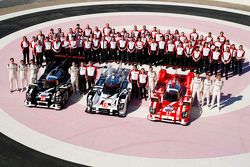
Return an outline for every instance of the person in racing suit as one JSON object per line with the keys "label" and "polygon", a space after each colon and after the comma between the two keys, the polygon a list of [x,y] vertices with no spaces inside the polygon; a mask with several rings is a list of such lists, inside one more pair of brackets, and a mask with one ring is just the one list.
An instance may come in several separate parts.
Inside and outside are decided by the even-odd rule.
{"label": "person in racing suit", "polygon": [[153,67],[151,65],[149,68],[148,77],[148,81],[149,89],[148,90],[149,94],[148,98],[150,99],[153,93],[154,88],[156,83],[157,77],[157,75],[155,71],[153,71]]}
{"label": "person in racing suit", "polygon": [[20,63],[20,64],[18,67],[20,79],[22,92],[23,90],[24,92],[27,85],[28,85],[27,72],[27,66],[24,61],[25,60],[21,60]]}
{"label": "person in racing suit", "polygon": [[138,82],[139,72],[140,74],[139,69],[138,71],[136,65],[134,65],[132,70],[130,71],[129,76],[129,80],[132,84],[132,92],[131,96],[134,97],[139,98],[138,89],[138,85],[137,80]]}
{"label": "person in racing suit", "polygon": [[206,74],[206,78],[203,82],[203,86],[202,97],[202,102],[201,106],[205,105],[204,104],[205,97],[207,99],[206,104],[208,108],[210,104],[210,97],[212,89],[212,85],[213,83],[211,79],[210,78],[210,74],[208,73]]}
{"label": "person in racing suit", "polygon": [[221,74],[218,74],[216,77],[216,78],[213,84],[212,99],[210,109],[212,109],[214,105],[215,101],[216,98],[217,100],[217,106],[220,111],[220,105],[221,91],[224,83],[221,79]]}
{"label": "person in racing suit", "polygon": [[30,73],[29,78],[30,76],[29,80],[29,84],[31,84],[35,83],[36,79],[37,81],[37,76],[39,69],[37,65],[34,61],[35,60],[31,60],[31,65],[30,63],[29,70]]}
{"label": "person in racing suit", "polygon": [[201,95],[202,85],[202,81],[200,77],[198,72],[196,72],[196,74],[192,81],[191,85],[192,95],[192,99],[194,100],[197,94],[198,103],[199,102],[200,104],[201,100]]}
{"label": "person in racing suit", "polygon": [[68,70],[69,75],[70,73],[71,78],[71,82],[73,90],[73,93],[76,93],[74,92],[79,91],[79,80],[78,75],[79,73],[79,69],[74,61],[73,60],[72,65]]}
{"label": "person in racing suit", "polygon": [[15,90],[20,90],[18,84],[18,80],[17,75],[18,67],[16,63],[14,62],[14,58],[10,58],[10,62],[7,66],[7,68],[9,72],[9,75],[10,89],[11,94],[14,90],[13,87],[15,81],[16,87],[17,89]]}

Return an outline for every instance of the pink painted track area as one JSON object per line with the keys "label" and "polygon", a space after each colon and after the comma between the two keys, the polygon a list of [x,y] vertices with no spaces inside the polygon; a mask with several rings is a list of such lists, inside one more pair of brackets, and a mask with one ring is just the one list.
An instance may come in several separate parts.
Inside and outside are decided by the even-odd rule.
{"label": "pink painted track area", "polygon": [[[200,158],[224,156],[246,153],[250,153],[250,134],[249,130],[250,108],[249,104],[245,107],[232,112],[215,116],[199,118],[193,121],[190,126],[185,127],[183,126],[149,121],[145,118],[136,118],[128,116],[124,118],[84,113],[84,106],[72,100],[69,101],[68,105],[64,110],[58,111],[25,107],[24,104],[25,93],[20,93],[16,92],[12,94],[9,93],[8,79],[6,66],[10,57],[14,57],[18,62],[21,57],[21,52],[19,47],[19,43],[22,35],[26,35],[30,38],[31,36],[36,34],[38,30],[35,30],[29,34],[21,34],[18,38],[2,49],[0,50],[2,58],[0,69],[0,80],[2,88],[0,94],[0,105],[3,110],[15,119],[28,127],[41,133],[61,141],[87,148],[105,152],[133,156],[153,158]],[[212,21],[196,19],[192,17],[186,17],[184,18],[171,16],[149,16],[137,15],[130,17],[131,15],[122,14],[119,16],[111,16],[87,18],[66,22],[62,21],[60,24],[41,28],[46,34],[50,28],[56,29],[60,26],[65,33],[69,27],[74,27],[76,23],[80,23],[83,27],[87,22],[92,27],[96,25],[100,27],[104,26],[107,21],[112,26],[121,26],[146,25],[154,25],[174,27],[178,28],[182,32],[181,28],[191,29],[195,26],[199,32],[210,32],[217,34],[223,29],[226,36],[236,42],[242,44],[249,49],[250,38],[244,38],[244,34],[249,34],[249,31],[237,28],[233,26],[227,25],[216,23],[211,28]],[[238,98],[249,84],[250,73],[248,72],[241,77],[235,76],[226,81],[223,90],[224,95],[223,100],[230,100],[234,103],[234,99],[242,100]],[[130,108],[138,108],[136,101],[132,103]],[[230,108],[230,104],[227,103],[225,108]],[[143,106],[147,107],[144,101]]]}

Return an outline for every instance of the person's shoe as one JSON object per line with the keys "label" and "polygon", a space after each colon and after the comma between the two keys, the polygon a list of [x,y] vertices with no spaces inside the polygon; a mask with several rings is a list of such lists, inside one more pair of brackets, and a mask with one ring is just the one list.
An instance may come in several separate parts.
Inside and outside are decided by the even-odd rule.
{"label": "person's shoe", "polygon": [[10,93],[13,93],[15,91],[12,89],[10,89]]}

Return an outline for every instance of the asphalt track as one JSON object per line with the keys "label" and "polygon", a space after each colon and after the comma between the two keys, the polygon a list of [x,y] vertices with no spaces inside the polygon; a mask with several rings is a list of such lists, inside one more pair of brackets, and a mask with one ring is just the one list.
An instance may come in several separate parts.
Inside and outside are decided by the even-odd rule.
{"label": "asphalt track", "polygon": [[[42,12],[21,16],[14,18],[6,20],[0,22],[0,36],[1,38],[16,31],[23,29],[27,27],[47,21],[52,20],[73,16],[98,13],[117,12],[158,12],[175,13],[189,15],[201,16],[234,22],[245,25],[250,26],[250,17],[240,14],[235,14],[230,12],[226,12],[214,10],[197,8],[185,7],[176,6],[160,5],[134,5],[101,5],[84,7],[80,7],[61,9],[54,10]],[[11,150],[10,148],[14,150],[20,150],[25,150],[26,154],[19,154],[26,160],[25,164],[17,166],[32,166],[30,158],[32,157],[26,155],[33,155],[32,153],[35,151],[22,145],[20,145],[14,141],[10,140],[5,136],[1,134],[1,141],[0,150]],[[62,162],[66,166],[75,166],[72,164],[68,164]],[[51,160],[49,157],[46,161],[57,161],[57,159]],[[52,166],[64,166],[62,165],[56,165],[56,164]],[[4,140],[6,144],[2,144],[3,143]],[[18,148],[14,149],[12,148]]]}

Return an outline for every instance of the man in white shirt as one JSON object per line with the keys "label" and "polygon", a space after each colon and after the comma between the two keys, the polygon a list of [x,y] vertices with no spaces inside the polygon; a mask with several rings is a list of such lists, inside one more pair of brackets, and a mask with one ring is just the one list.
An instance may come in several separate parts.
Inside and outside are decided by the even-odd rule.
{"label": "man in white shirt", "polygon": [[230,52],[230,48],[228,46],[225,51],[222,53],[221,60],[221,72],[222,78],[225,71],[225,77],[227,81],[228,79],[228,74],[230,67],[231,57],[232,57]]}
{"label": "man in white shirt", "polygon": [[140,99],[146,98],[144,99],[147,100],[146,95],[147,93],[146,86],[148,82],[148,76],[145,72],[144,68],[142,68],[138,77],[138,79],[139,93]]}
{"label": "man in white shirt", "polygon": [[243,45],[240,45],[239,48],[236,53],[236,72],[240,73],[239,74],[240,77],[242,74],[242,65],[245,58],[244,59],[245,55],[245,51],[243,49]]}
{"label": "man in white shirt", "polygon": [[211,79],[210,78],[210,74],[208,73],[206,74],[206,78],[203,82],[203,86],[202,97],[202,102],[201,106],[205,105],[204,104],[205,97],[207,101],[206,102],[207,107],[209,107],[210,103],[210,96],[212,92],[212,85],[213,83]]}
{"label": "man in white shirt", "polygon": [[72,62],[72,66],[68,69],[68,73],[70,74],[71,78],[71,82],[73,90],[73,94],[74,93],[77,91],[79,91],[79,77],[78,79],[79,75],[78,77],[79,73],[79,69],[76,65],[75,62]]}
{"label": "man in white shirt", "polygon": [[87,74],[86,72],[87,75],[88,89],[89,90],[92,88],[95,83],[97,71],[97,69],[94,65],[93,67],[93,62],[90,61],[88,66],[87,66],[86,70]]}
{"label": "man in white shirt", "polygon": [[157,75],[155,71],[153,71],[153,67],[151,65],[149,68],[148,77],[148,82],[149,88],[148,92],[149,90],[149,94],[148,98],[150,99],[153,93],[157,79]]}
{"label": "man in white shirt", "polygon": [[134,97],[139,98],[138,89],[138,84],[139,72],[140,74],[139,69],[138,71],[136,65],[134,65],[132,70],[130,72],[128,78],[129,76],[129,80],[132,84],[132,92],[131,96]]}
{"label": "man in white shirt", "polygon": [[200,77],[198,72],[196,72],[196,74],[191,83],[192,97],[193,101],[197,95],[198,102],[201,103],[201,97],[202,85],[202,81]]}
{"label": "man in white shirt", "polygon": [[79,72],[79,90],[82,95],[82,92],[85,96],[86,92],[86,72],[87,70],[83,63],[83,62],[80,63]]}

